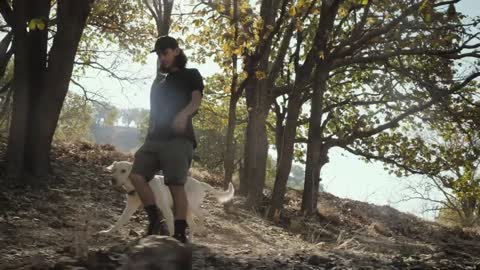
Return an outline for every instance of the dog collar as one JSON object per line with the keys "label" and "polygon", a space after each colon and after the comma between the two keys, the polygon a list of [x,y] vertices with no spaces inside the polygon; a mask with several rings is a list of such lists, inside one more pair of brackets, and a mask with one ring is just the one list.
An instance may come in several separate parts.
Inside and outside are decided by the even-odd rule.
{"label": "dog collar", "polygon": [[131,196],[135,194],[136,191],[134,190],[127,192],[127,195]]}

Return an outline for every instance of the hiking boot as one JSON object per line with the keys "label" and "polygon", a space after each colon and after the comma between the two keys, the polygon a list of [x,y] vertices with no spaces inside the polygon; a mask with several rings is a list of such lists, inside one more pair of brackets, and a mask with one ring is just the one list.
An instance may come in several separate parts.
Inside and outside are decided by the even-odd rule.
{"label": "hiking boot", "polygon": [[167,224],[166,219],[165,219],[161,210],[155,206],[149,206],[146,209],[149,220],[149,225],[147,229],[147,235],[161,235],[170,236],[170,233]]}
{"label": "hiking boot", "polygon": [[178,234],[174,234],[173,237],[174,238],[180,242],[184,244],[190,243],[189,242],[189,240],[186,234],[182,234],[176,233]]}
{"label": "hiking boot", "polygon": [[150,223],[147,229],[147,235],[157,235],[170,236],[170,234],[166,220],[163,217],[162,219],[158,219],[156,222]]}

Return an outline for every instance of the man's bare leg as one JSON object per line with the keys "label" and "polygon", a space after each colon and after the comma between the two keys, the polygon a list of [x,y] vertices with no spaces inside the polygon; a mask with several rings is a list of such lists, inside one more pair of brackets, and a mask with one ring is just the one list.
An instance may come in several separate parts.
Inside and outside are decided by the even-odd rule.
{"label": "man's bare leg", "polygon": [[175,221],[174,225],[175,230],[174,235],[175,238],[182,242],[186,242],[186,229],[188,225],[186,221],[188,206],[188,201],[186,193],[183,185],[170,185],[169,188],[171,192],[174,202],[174,209]]}
{"label": "man's bare leg", "polygon": [[144,206],[153,205],[155,205],[155,198],[153,193],[148,183],[144,177],[140,175],[134,174],[130,174],[129,178],[134,186],[135,190],[138,194]]}
{"label": "man's bare leg", "polygon": [[168,228],[162,213],[158,208],[155,203],[155,198],[153,193],[148,183],[144,177],[140,175],[134,174],[130,174],[130,179],[143,204],[149,220],[149,225],[147,229],[147,235],[157,234],[164,235],[170,235]]}

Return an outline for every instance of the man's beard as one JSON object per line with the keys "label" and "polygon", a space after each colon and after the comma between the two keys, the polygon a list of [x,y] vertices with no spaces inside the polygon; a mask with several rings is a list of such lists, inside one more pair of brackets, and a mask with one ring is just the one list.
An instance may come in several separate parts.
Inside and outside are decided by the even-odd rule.
{"label": "man's beard", "polygon": [[170,73],[171,69],[170,67],[167,67],[161,64],[158,70],[159,72],[165,74]]}

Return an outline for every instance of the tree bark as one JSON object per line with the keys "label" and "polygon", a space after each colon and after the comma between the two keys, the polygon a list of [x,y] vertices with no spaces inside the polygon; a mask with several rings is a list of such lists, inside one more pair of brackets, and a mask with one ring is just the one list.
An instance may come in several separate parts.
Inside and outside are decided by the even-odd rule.
{"label": "tree bark", "polygon": [[[227,129],[224,158],[224,188],[228,188],[229,183],[231,183],[234,171],[235,153],[236,146],[235,148],[234,134],[236,126],[236,111],[237,103],[241,95],[243,89],[238,89],[238,81],[237,66],[238,60],[237,55],[234,54],[232,57],[232,80],[230,88],[230,94],[228,124]],[[234,0],[231,4],[233,5],[233,19],[231,23],[234,27],[235,30],[234,35],[234,39],[236,43],[238,35],[238,0]]]}
{"label": "tree bark", "polygon": [[37,171],[38,164],[34,161],[36,153],[32,151],[37,147],[34,145],[39,143],[36,139],[38,132],[35,121],[36,115],[41,109],[41,107],[48,107],[48,104],[41,104],[39,101],[41,96],[45,95],[45,76],[47,67],[48,21],[50,9],[50,0],[34,0],[29,4],[29,8],[27,20],[29,22],[33,20],[42,20],[45,24],[45,29],[40,29],[37,27],[30,29],[27,34],[28,42],[29,69],[28,76],[28,80],[30,92],[30,108],[29,115],[27,120],[28,130],[25,143],[26,147],[25,156],[25,170],[36,176],[40,175]]}
{"label": "tree bark", "polygon": [[[224,180],[224,188],[227,188],[232,179],[234,171],[235,154],[236,146],[235,148],[234,134],[236,126],[236,108],[239,97],[232,95],[229,102],[229,111],[227,131],[226,140],[226,145],[224,157],[224,173],[225,171]],[[236,80],[236,75],[233,79]]]}
{"label": "tree bark", "polygon": [[247,126],[245,132],[244,147],[243,170],[242,177],[240,177],[239,195],[247,196],[253,181],[252,179],[253,175],[252,173],[253,169],[253,165],[255,161],[254,150],[250,144],[254,142],[255,131],[251,122],[251,111],[254,109],[251,107],[253,100],[253,93],[256,87],[256,80],[251,80],[246,86],[245,90],[247,105],[247,115],[248,117],[247,122]]}
{"label": "tree bark", "polygon": [[254,88],[249,88],[247,93],[248,119],[247,127],[246,152],[247,157],[245,167],[246,172],[245,175],[249,182],[247,198],[247,205],[250,207],[258,207],[261,200],[265,183],[266,168],[268,153],[268,143],[266,125],[266,119],[268,114],[269,102],[267,93],[265,88],[265,83],[259,81]]}
{"label": "tree bark", "polygon": [[284,124],[286,113],[287,108],[283,108],[274,100],[275,113],[276,117],[275,130],[275,144],[277,155],[276,167],[277,169],[280,163],[280,158],[282,151],[282,145],[285,127]]}
{"label": "tree bark", "polygon": [[30,92],[28,82],[28,45],[27,34],[25,26],[27,19],[28,4],[26,0],[15,0],[13,3],[13,15],[14,25],[13,30],[14,34],[13,45],[15,49],[13,85],[12,84],[13,94],[12,117],[9,132],[7,151],[7,174],[9,178],[17,178],[21,177],[24,170],[25,142],[27,131],[27,122],[29,113],[30,103],[29,96]]}
{"label": "tree bark", "polygon": [[[264,37],[268,33],[270,28],[274,30],[268,34],[271,37],[263,40],[257,45],[256,52],[245,59],[246,72],[251,79],[245,89],[247,99],[248,117],[247,130],[245,144],[245,170],[243,184],[240,188],[247,186],[248,190],[247,199],[247,206],[255,208],[259,206],[263,192],[265,181],[268,152],[268,143],[266,127],[266,121],[271,103],[271,97],[269,91],[273,86],[273,82],[276,77],[277,72],[272,72],[271,78],[256,80],[256,72],[262,72],[269,75],[269,57],[272,49],[271,47],[273,36],[278,33],[279,27],[283,17],[282,15],[275,23],[275,17],[282,1],[278,0],[267,0],[262,2],[260,10],[260,14],[264,22],[264,26],[260,32],[260,36]],[[287,1],[283,0],[282,11],[285,11]],[[273,66],[278,68],[278,65]]]}
{"label": "tree bark", "polygon": [[311,216],[316,212],[317,206],[317,199],[320,177],[320,171],[323,165],[328,162],[328,146],[324,144],[322,146],[322,133],[321,128],[322,114],[322,108],[325,90],[328,77],[328,69],[321,66],[319,66],[319,70],[316,75],[314,81],[314,90],[311,105],[311,113],[309,121],[309,126],[307,150],[307,160],[306,164],[304,188],[302,200],[302,205],[301,209],[306,215]]}
{"label": "tree bark", "polygon": [[79,42],[86,24],[86,22],[91,10],[91,1],[87,0],[78,1],[58,0],[58,28],[48,58],[48,67],[45,77],[45,85],[46,91],[38,99],[38,106],[35,106],[34,118],[31,124],[32,130],[35,130],[36,135],[31,137],[32,141],[32,170],[35,175],[43,176],[48,174],[50,168],[49,155],[52,141],[60,113],[68,88],[73,69],[73,65]]}
{"label": "tree bark", "polygon": [[283,133],[282,140],[279,144],[281,151],[278,157],[274,187],[272,194],[272,200],[270,209],[268,215],[271,218],[279,215],[281,210],[283,207],[283,202],[286,191],[288,179],[291,169],[293,159],[295,139],[296,135],[298,118],[300,114],[302,103],[301,95],[296,88],[290,96],[287,111],[287,119]]}

